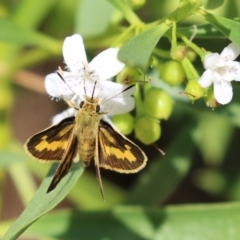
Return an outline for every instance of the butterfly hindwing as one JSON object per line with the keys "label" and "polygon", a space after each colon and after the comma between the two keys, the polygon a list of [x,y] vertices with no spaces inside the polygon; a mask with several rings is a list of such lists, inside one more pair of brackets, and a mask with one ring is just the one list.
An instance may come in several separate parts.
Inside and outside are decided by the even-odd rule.
{"label": "butterfly hindwing", "polygon": [[61,180],[68,172],[72,164],[72,162],[77,152],[76,153],[77,147],[77,138],[75,134],[73,133],[72,133],[68,142],[68,144],[66,150],[60,163],[55,173],[53,178],[47,191],[47,193],[53,190],[58,184]]}
{"label": "butterfly hindwing", "polygon": [[98,158],[100,167],[108,169],[122,173],[132,173],[137,172],[141,169],[146,165],[147,158],[144,152],[136,145],[127,138],[115,130],[108,122],[101,120],[100,122],[98,138]]}
{"label": "butterfly hindwing", "polygon": [[25,147],[25,148],[30,155],[36,159],[42,161],[61,161],[68,145],[68,142],[73,130],[74,122],[75,117],[71,117],[63,120],[59,123],[48,128],[38,133],[33,136],[26,142]]}

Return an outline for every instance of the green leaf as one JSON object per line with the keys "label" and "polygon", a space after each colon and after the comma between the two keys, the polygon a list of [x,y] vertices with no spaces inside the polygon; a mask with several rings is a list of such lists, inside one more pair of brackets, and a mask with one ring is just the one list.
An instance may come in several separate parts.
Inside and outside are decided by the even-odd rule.
{"label": "green leaf", "polygon": [[62,42],[58,41],[55,40],[49,37],[32,30],[22,27],[9,19],[0,17],[0,41],[9,43],[13,43],[37,46],[46,50],[53,53],[57,53],[61,52]]}
{"label": "green leaf", "polygon": [[[226,38],[226,36],[224,35],[210,24],[201,24],[196,26],[197,28],[197,32],[195,37],[194,38],[194,39],[201,38],[207,38],[205,39],[214,38]],[[177,28],[177,33],[185,36],[186,37],[190,38],[194,32],[195,31],[192,25],[187,27],[183,27]]]}
{"label": "green leaf", "polygon": [[194,132],[194,138],[205,160],[209,164],[212,166],[217,166],[221,165],[229,146],[231,140],[234,133],[234,128],[227,117],[222,117],[218,114],[213,113],[209,112],[210,113],[205,113],[201,115],[200,119],[199,119],[197,127]]}
{"label": "green leaf", "polygon": [[[182,20],[186,18],[195,12],[203,3],[199,0],[194,1],[181,1],[181,3],[176,10],[166,17],[162,19],[158,22],[153,25],[158,24],[158,26],[149,29],[139,34],[138,36],[134,37],[124,44],[120,50],[118,56],[119,60],[125,63],[130,66],[142,69],[144,71],[148,64],[149,59],[155,47],[159,40],[162,36],[168,29],[172,27],[171,21],[177,22]],[[121,1],[114,0],[114,2],[123,2]]]}
{"label": "green leaf", "polygon": [[21,215],[19,217],[11,226],[7,232],[3,237],[2,240],[16,239],[32,224],[39,218],[52,209],[60,202],[61,202],[75,184],[83,172],[84,168],[80,160],[78,163],[74,163],[71,168],[69,173],[63,178],[56,188],[50,193],[46,194],[46,191],[52,179],[52,176],[56,168],[56,163],[52,166],[47,176],[42,183],[40,187]]}
{"label": "green leaf", "polygon": [[19,24],[20,25],[25,27],[29,29],[33,29],[40,25],[45,17],[49,14],[50,10],[58,3],[58,0],[40,0],[42,1],[36,0],[24,0],[18,2],[14,12],[12,15],[13,20]]}
{"label": "green leaf", "polygon": [[122,46],[119,52],[118,56],[119,60],[125,63],[130,66],[139,68],[143,70],[144,71],[148,63],[148,62],[153,50],[158,42],[160,38],[171,26],[166,24],[167,23],[163,23],[159,25],[143,32],[137,36],[131,39]]}
{"label": "green leaf", "polygon": [[125,239],[138,240],[151,239],[164,240],[168,239],[175,240],[224,240],[228,239],[234,240],[238,240],[240,235],[240,213],[240,203],[229,203],[227,204],[215,204],[175,206],[169,207],[162,209],[158,207],[147,208],[130,206],[120,206],[108,211],[62,211],[50,214],[41,219],[35,224],[28,229],[24,236],[30,238],[34,236],[43,237],[53,237],[60,239],[76,240],[80,238],[85,240],[100,239],[112,239],[116,240]]}
{"label": "green leaf", "polygon": [[229,19],[222,17],[217,16],[204,11],[200,16],[210,23],[217,29],[221,32],[228,38],[233,42],[240,47],[240,30],[239,32],[240,26],[240,22],[239,22]]}
{"label": "green leaf", "polygon": [[191,155],[193,150],[193,144],[192,140],[190,136],[191,127],[189,126],[179,133],[179,134],[174,140],[171,145],[166,151],[166,156],[160,156],[154,160],[146,171],[143,170],[139,180],[136,185],[132,188],[128,197],[124,202],[126,204],[141,204],[145,205],[150,204],[156,204],[164,201],[177,187],[181,182],[188,172],[190,168],[192,161]]}
{"label": "green leaf", "polygon": [[98,35],[102,34],[107,28],[109,26],[112,15],[114,8],[105,0],[97,0],[99,1],[91,0],[82,0],[78,6],[76,13],[75,30],[75,32],[81,33],[84,39],[85,38],[89,38]]}
{"label": "green leaf", "polygon": [[207,0],[203,0],[204,6],[206,9],[212,9],[210,10],[220,7],[222,4],[223,6],[224,0],[213,0],[215,1]]}

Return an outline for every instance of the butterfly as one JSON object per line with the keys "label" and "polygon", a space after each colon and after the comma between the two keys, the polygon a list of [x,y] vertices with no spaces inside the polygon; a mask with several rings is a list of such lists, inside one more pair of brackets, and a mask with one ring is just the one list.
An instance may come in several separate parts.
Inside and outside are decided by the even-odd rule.
{"label": "butterfly", "polygon": [[[85,96],[85,100],[81,101],[75,117],[69,117],[50,127],[30,137],[25,144],[25,150],[34,158],[40,161],[45,162],[60,161],[52,180],[47,190],[47,194],[54,189],[65,175],[67,174],[74,160],[80,158],[84,165],[88,166],[93,158],[95,166],[97,178],[99,183],[100,189],[103,199],[104,198],[103,186],[100,171],[100,167],[121,173],[135,173],[145,167],[147,160],[145,153],[135,144],[113,127],[111,123],[101,118],[107,113],[101,112],[100,101],[99,97],[94,97],[94,89],[91,96]],[[127,86],[122,92],[126,91],[133,86]],[[58,73],[62,80],[65,81],[61,73]]]}

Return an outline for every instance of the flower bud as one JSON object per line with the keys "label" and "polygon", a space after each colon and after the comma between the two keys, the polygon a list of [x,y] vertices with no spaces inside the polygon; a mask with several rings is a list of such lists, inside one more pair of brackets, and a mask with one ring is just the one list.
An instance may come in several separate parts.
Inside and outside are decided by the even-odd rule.
{"label": "flower bud", "polygon": [[209,55],[213,54],[213,53],[209,51],[205,51],[205,52],[201,58],[201,60],[203,64],[204,65],[206,57]]}
{"label": "flower bud", "polygon": [[214,96],[213,90],[211,89],[210,88],[207,92],[206,96],[204,98],[205,101],[208,108],[209,107],[214,108],[220,106],[220,105],[217,101]]}
{"label": "flower bud", "polygon": [[117,128],[122,134],[126,135],[130,134],[133,130],[134,124],[134,120],[133,116],[129,113],[124,113],[126,114],[114,115],[112,118],[113,123],[114,123]]}
{"label": "flower bud", "polygon": [[190,80],[187,85],[185,91],[185,92],[190,100],[193,101],[194,101],[204,96],[205,94],[205,89],[201,87],[199,83],[195,80]]}
{"label": "flower bud", "polygon": [[140,140],[143,143],[147,145],[151,144],[158,140],[160,138],[161,134],[161,129],[159,121],[153,118],[147,116],[143,116],[139,118],[138,118],[136,122],[134,130],[135,130],[135,134],[136,138]]}
{"label": "flower bud", "polygon": [[141,79],[141,74],[136,68],[126,67],[117,75],[117,82],[123,84],[130,84],[128,85],[134,84],[139,81],[140,77]]}
{"label": "flower bud", "polygon": [[182,66],[178,61],[171,60],[166,62],[165,62],[160,69],[160,78],[161,78],[167,83],[171,85],[177,85],[181,84],[184,80],[185,78],[185,74],[184,70]]}
{"label": "flower bud", "polygon": [[173,101],[169,95],[167,93],[162,90],[154,88],[151,88],[146,92],[143,104],[145,109],[145,112],[152,117],[160,119],[168,119],[172,112],[173,105]]}
{"label": "flower bud", "polygon": [[179,45],[177,46],[172,49],[170,54],[171,54],[172,59],[177,61],[181,61],[185,58],[186,54],[186,47],[187,46]]}

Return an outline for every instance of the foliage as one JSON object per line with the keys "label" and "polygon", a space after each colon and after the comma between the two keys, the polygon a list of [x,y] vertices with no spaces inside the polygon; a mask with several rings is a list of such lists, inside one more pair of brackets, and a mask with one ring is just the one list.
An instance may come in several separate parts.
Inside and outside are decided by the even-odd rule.
{"label": "foliage", "polygon": [[[0,234],[1,239],[17,239],[20,235],[30,239],[119,239],[124,235],[126,239],[239,239],[240,209],[240,194],[240,169],[238,140],[240,136],[240,88],[238,83],[233,83],[233,99],[229,104],[220,106],[215,101],[212,88],[202,89],[197,82],[204,70],[202,61],[207,51],[220,52],[230,41],[240,47],[240,23],[236,17],[239,13],[238,0],[220,1],[182,0],[145,1],[141,0],[22,0],[20,1],[1,1],[0,6],[0,185],[0,213],[9,212],[6,208],[14,199],[7,199],[6,193],[9,188],[8,176],[10,176],[24,209],[20,215],[12,219],[1,217]],[[25,139],[21,139],[15,135],[16,123],[25,114],[32,121],[41,108],[47,112],[56,107],[44,93],[44,75],[57,70],[58,64],[62,65],[62,43],[65,37],[77,33],[82,34],[88,55],[92,58],[96,52],[112,46],[121,48],[117,57],[131,69],[131,76],[139,78],[129,80],[137,84],[137,91],[135,95],[136,107],[134,119],[128,115],[131,126],[126,129],[133,129],[135,135],[130,135],[145,151],[149,159],[145,169],[133,176],[121,176],[102,171],[106,202],[102,201],[95,175],[83,167],[81,163],[74,163],[69,173],[52,193],[45,194],[57,165],[53,165],[45,177],[47,166],[32,160],[25,154],[22,146]],[[153,142],[151,134],[146,133],[143,137],[149,145],[145,145],[135,138],[140,130],[153,127],[148,118],[156,120],[160,127],[161,137],[157,142]],[[153,96],[146,96],[156,88],[169,94],[171,100],[163,108],[167,115],[161,114],[155,113],[149,114],[150,109],[157,109],[160,104]],[[169,83],[163,76],[168,75],[165,63],[174,61],[181,64],[181,76],[179,81]],[[29,103],[34,102],[35,95],[46,98],[46,106],[41,103],[28,112],[18,105],[25,94]],[[54,209],[63,199],[66,205],[64,209]],[[138,120],[144,118],[148,125],[139,127]],[[153,146],[160,146],[166,154],[162,155]],[[37,190],[35,178],[41,179],[41,185]],[[23,133],[28,129],[28,125],[20,127]],[[144,98],[149,99],[144,105]],[[36,129],[41,130],[40,125]]]}

